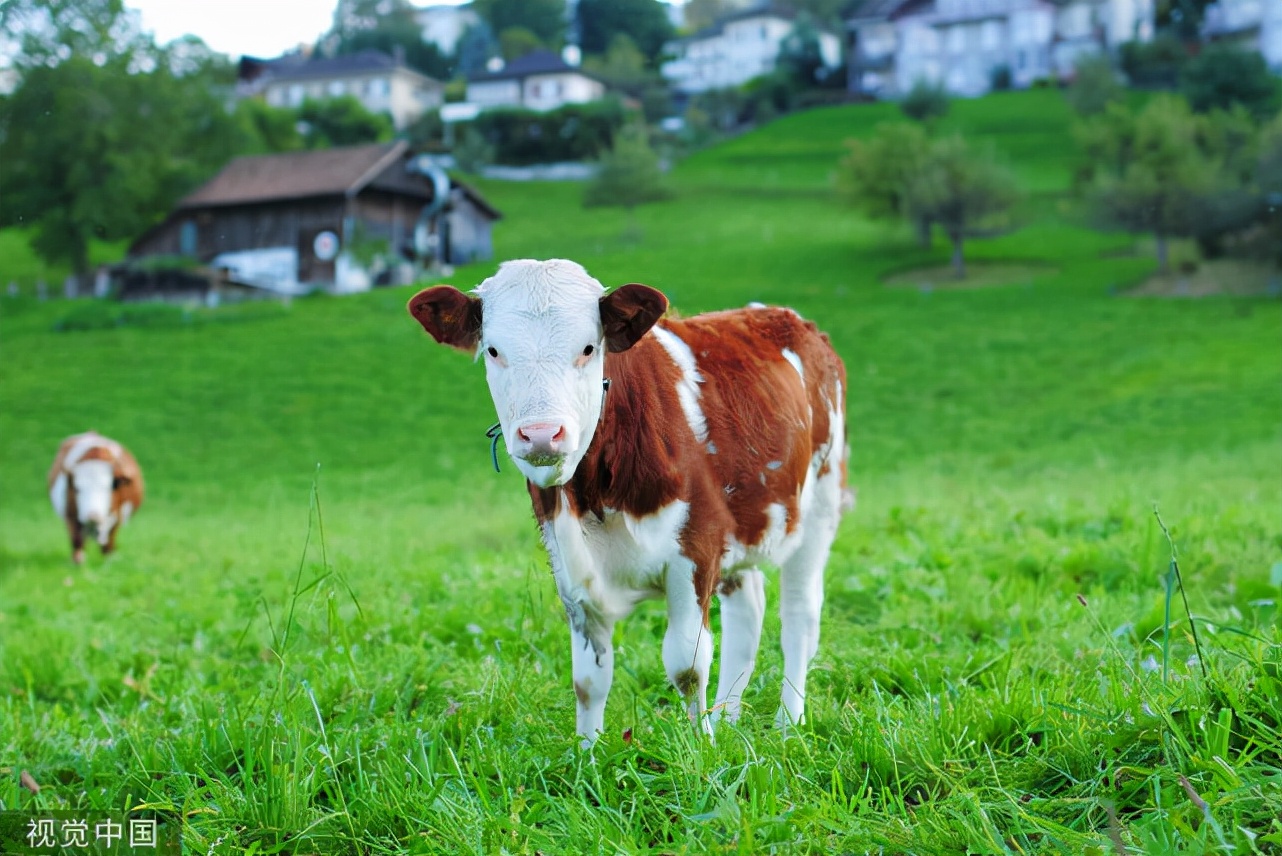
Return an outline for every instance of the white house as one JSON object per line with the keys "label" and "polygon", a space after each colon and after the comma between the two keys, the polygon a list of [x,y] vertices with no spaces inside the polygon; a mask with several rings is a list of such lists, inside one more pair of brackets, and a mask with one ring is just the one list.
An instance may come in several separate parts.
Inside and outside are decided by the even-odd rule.
{"label": "white house", "polygon": [[1282,71],[1282,0],[1219,0],[1206,7],[1203,24],[1203,37],[1212,41],[1231,41],[1251,50],[1260,52],[1270,67],[1277,71]]}
{"label": "white house", "polygon": [[378,51],[369,50],[350,55],[300,62],[266,63],[253,82],[253,91],[241,89],[247,94],[261,94],[270,105],[278,107],[296,107],[308,98],[317,100],[348,95],[356,97],[370,112],[390,114],[396,129],[404,129],[427,111],[439,107],[444,101],[444,87],[442,83],[407,66],[401,60]]}
{"label": "white house", "polygon": [[414,16],[422,32],[422,37],[425,42],[434,44],[447,54],[453,54],[459,41],[466,30],[480,21],[478,14],[468,5],[432,5],[415,9]]}
{"label": "white house", "polygon": [[[745,10],[723,17],[712,27],[695,35],[668,43],[663,50],[674,58],[662,65],[661,73],[674,88],[684,93],[697,93],[715,89],[739,86],[754,78],[771,73],[775,69],[781,45],[794,29],[795,15],[788,11],[767,6]],[[821,32],[819,37],[821,54],[827,67],[836,68],[841,62],[841,41],[835,34]]]}
{"label": "white house", "polygon": [[481,109],[500,107],[520,107],[542,111],[552,110],[567,104],[590,102],[604,97],[606,90],[605,84],[550,51],[536,51],[490,71],[468,78],[465,100]]}
{"label": "white house", "polygon": [[1013,87],[1027,87],[1040,78],[1071,77],[1080,55],[1116,50],[1124,41],[1152,39],[1154,24],[1154,0],[1070,0],[1056,3],[1045,0],[871,0],[847,24],[849,35],[849,90],[860,94],[893,97],[907,92],[918,80],[941,85],[957,95],[978,95],[990,90],[996,70],[1008,69]]}

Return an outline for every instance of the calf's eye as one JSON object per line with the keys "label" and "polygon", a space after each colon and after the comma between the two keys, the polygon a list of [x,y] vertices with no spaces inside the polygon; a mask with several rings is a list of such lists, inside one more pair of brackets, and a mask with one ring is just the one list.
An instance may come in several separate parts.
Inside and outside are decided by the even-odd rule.
{"label": "calf's eye", "polygon": [[497,359],[499,355],[497,350],[494,346],[487,347],[487,352],[490,357]]}
{"label": "calf's eye", "polygon": [[584,348],[583,352],[583,356],[588,357],[594,353],[595,349],[593,345],[589,344]]}

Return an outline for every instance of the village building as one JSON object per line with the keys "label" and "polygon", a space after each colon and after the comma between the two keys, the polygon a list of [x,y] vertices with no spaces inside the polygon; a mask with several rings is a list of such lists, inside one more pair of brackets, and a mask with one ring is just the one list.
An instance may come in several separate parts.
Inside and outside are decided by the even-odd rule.
{"label": "village building", "polygon": [[475,189],[454,180],[428,160],[413,155],[404,141],[390,143],[237,158],[204,185],[180,201],[168,217],[132,243],[128,256],[133,264],[148,257],[185,257],[209,268],[225,271],[234,282],[278,293],[296,293],[317,288],[343,292],[366,290],[378,280],[396,281],[397,270],[409,265],[468,263],[492,258],[491,225],[501,216]]}
{"label": "village building", "polygon": [[[541,111],[550,111],[568,104],[586,103],[604,98],[607,90],[604,83],[553,52],[541,49],[467,79],[466,102],[481,110],[499,107],[515,107]],[[576,56],[572,50],[568,50],[572,59]]]}
{"label": "village building", "polygon": [[240,60],[238,92],[243,96],[259,96],[273,107],[296,108],[306,100],[320,100],[345,96],[355,97],[370,112],[389,115],[398,130],[406,128],[426,112],[440,107],[444,100],[444,84],[406,65],[401,58],[373,49],[349,55],[319,59],[293,53],[273,60],[263,60],[247,57]]}
{"label": "village building", "polygon": [[1233,43],[1246,50],[1258,52],[1275,72],[1282,72],[1282,0],[1218,0],[1205,8],[1202,35],[1209,41]]}
{"label": "village building", "polygon": [[[795,12],[767,5],[734,12],[721,18],[712,27],[688,37],[668,42],[663,51],[673,58],[661,67],[662,76],[680,93],[688,95],[712,90],[739,86],[775,70],[781,46],[795,28]],[[821,31],[819,35],[820,53],[827,68],[836,69],[841,63],[841,41],[837,35]]]}
{"label": "village building", "polygon": [[857,96],[900,97],[919,82],[939,85],[955,95],[975,96],[989,91],[999,77],[1007,77],[1012,87],[1025,89],[1039,80],[1070,79],[1081,56],[1115,51],[1126,41],[1151,39],[1154,31],[1154,0],[952,0],[868,0],[848,22],[848,89]]}

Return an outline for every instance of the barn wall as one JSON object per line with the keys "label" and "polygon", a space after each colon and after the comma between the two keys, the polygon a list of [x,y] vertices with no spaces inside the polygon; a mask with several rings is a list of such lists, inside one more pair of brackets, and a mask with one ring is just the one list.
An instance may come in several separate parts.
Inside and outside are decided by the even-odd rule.
{"label": "barn wall", "polygon": [[[134,254],[141,256],[162,254],[191,255],[202,261],[208,261],[220,253],[283,246],[297,247],[302,234],[327,228],[341,234],[345,201],[340,197],[320,200],[296,200],[241,206],[230,206],[178,211],[165,223],[135,245]],[[194,252],[188,252],[192,247],[184,247],[183,232],[186,224],[195,224]]]}

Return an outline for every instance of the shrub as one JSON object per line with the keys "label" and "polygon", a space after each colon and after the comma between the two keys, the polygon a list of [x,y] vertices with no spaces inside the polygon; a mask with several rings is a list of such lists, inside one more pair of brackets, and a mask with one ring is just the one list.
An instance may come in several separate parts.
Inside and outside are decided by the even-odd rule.
{"label": "shrub", "polygon": [[900,107],[904,114],[915,121],[927,122],[946,115],[949,109],[949,99],[942,85],[919,80],[901,102]]}
{"label": "shrub", "polygon": [[1165,33],[1148,42],[1131,41],[1123,44],[1120,51],[1120,65],[1132,86],[1146,88],[1173,88],[1177,86],[1181,72],[1189,57],[1184,45],[1176,36]]}
{"label": "shrub", "polygon": [[1102,113],[1110,103],[1120,100],[1125,93],[1111,61],[1105,55],[1094,55],[1081,58],[1076,66],[1074,79],[1065,94],[1070,105],[1077,114],[1083,116],[1092,116]]}
{"label": "shrub", "polygon": [[1232,45],[1211,45],[1184,68],[1180,87],[1195,111],[1204,112],[1241,105],[1257,119],[1266,119],[1276,114],[1282,101],[1282,88],[1259,53],[1245,51]]}
{"label": "shrub", "polygon": [[565,161],[593,160],[609,148],[616,132],[625,124],[628,113],[616,98],[602,101],[570,105],[546,112],[507,108],[484,111],[470,125],[494,149],[493,160],[498,163],[516,165]]}

